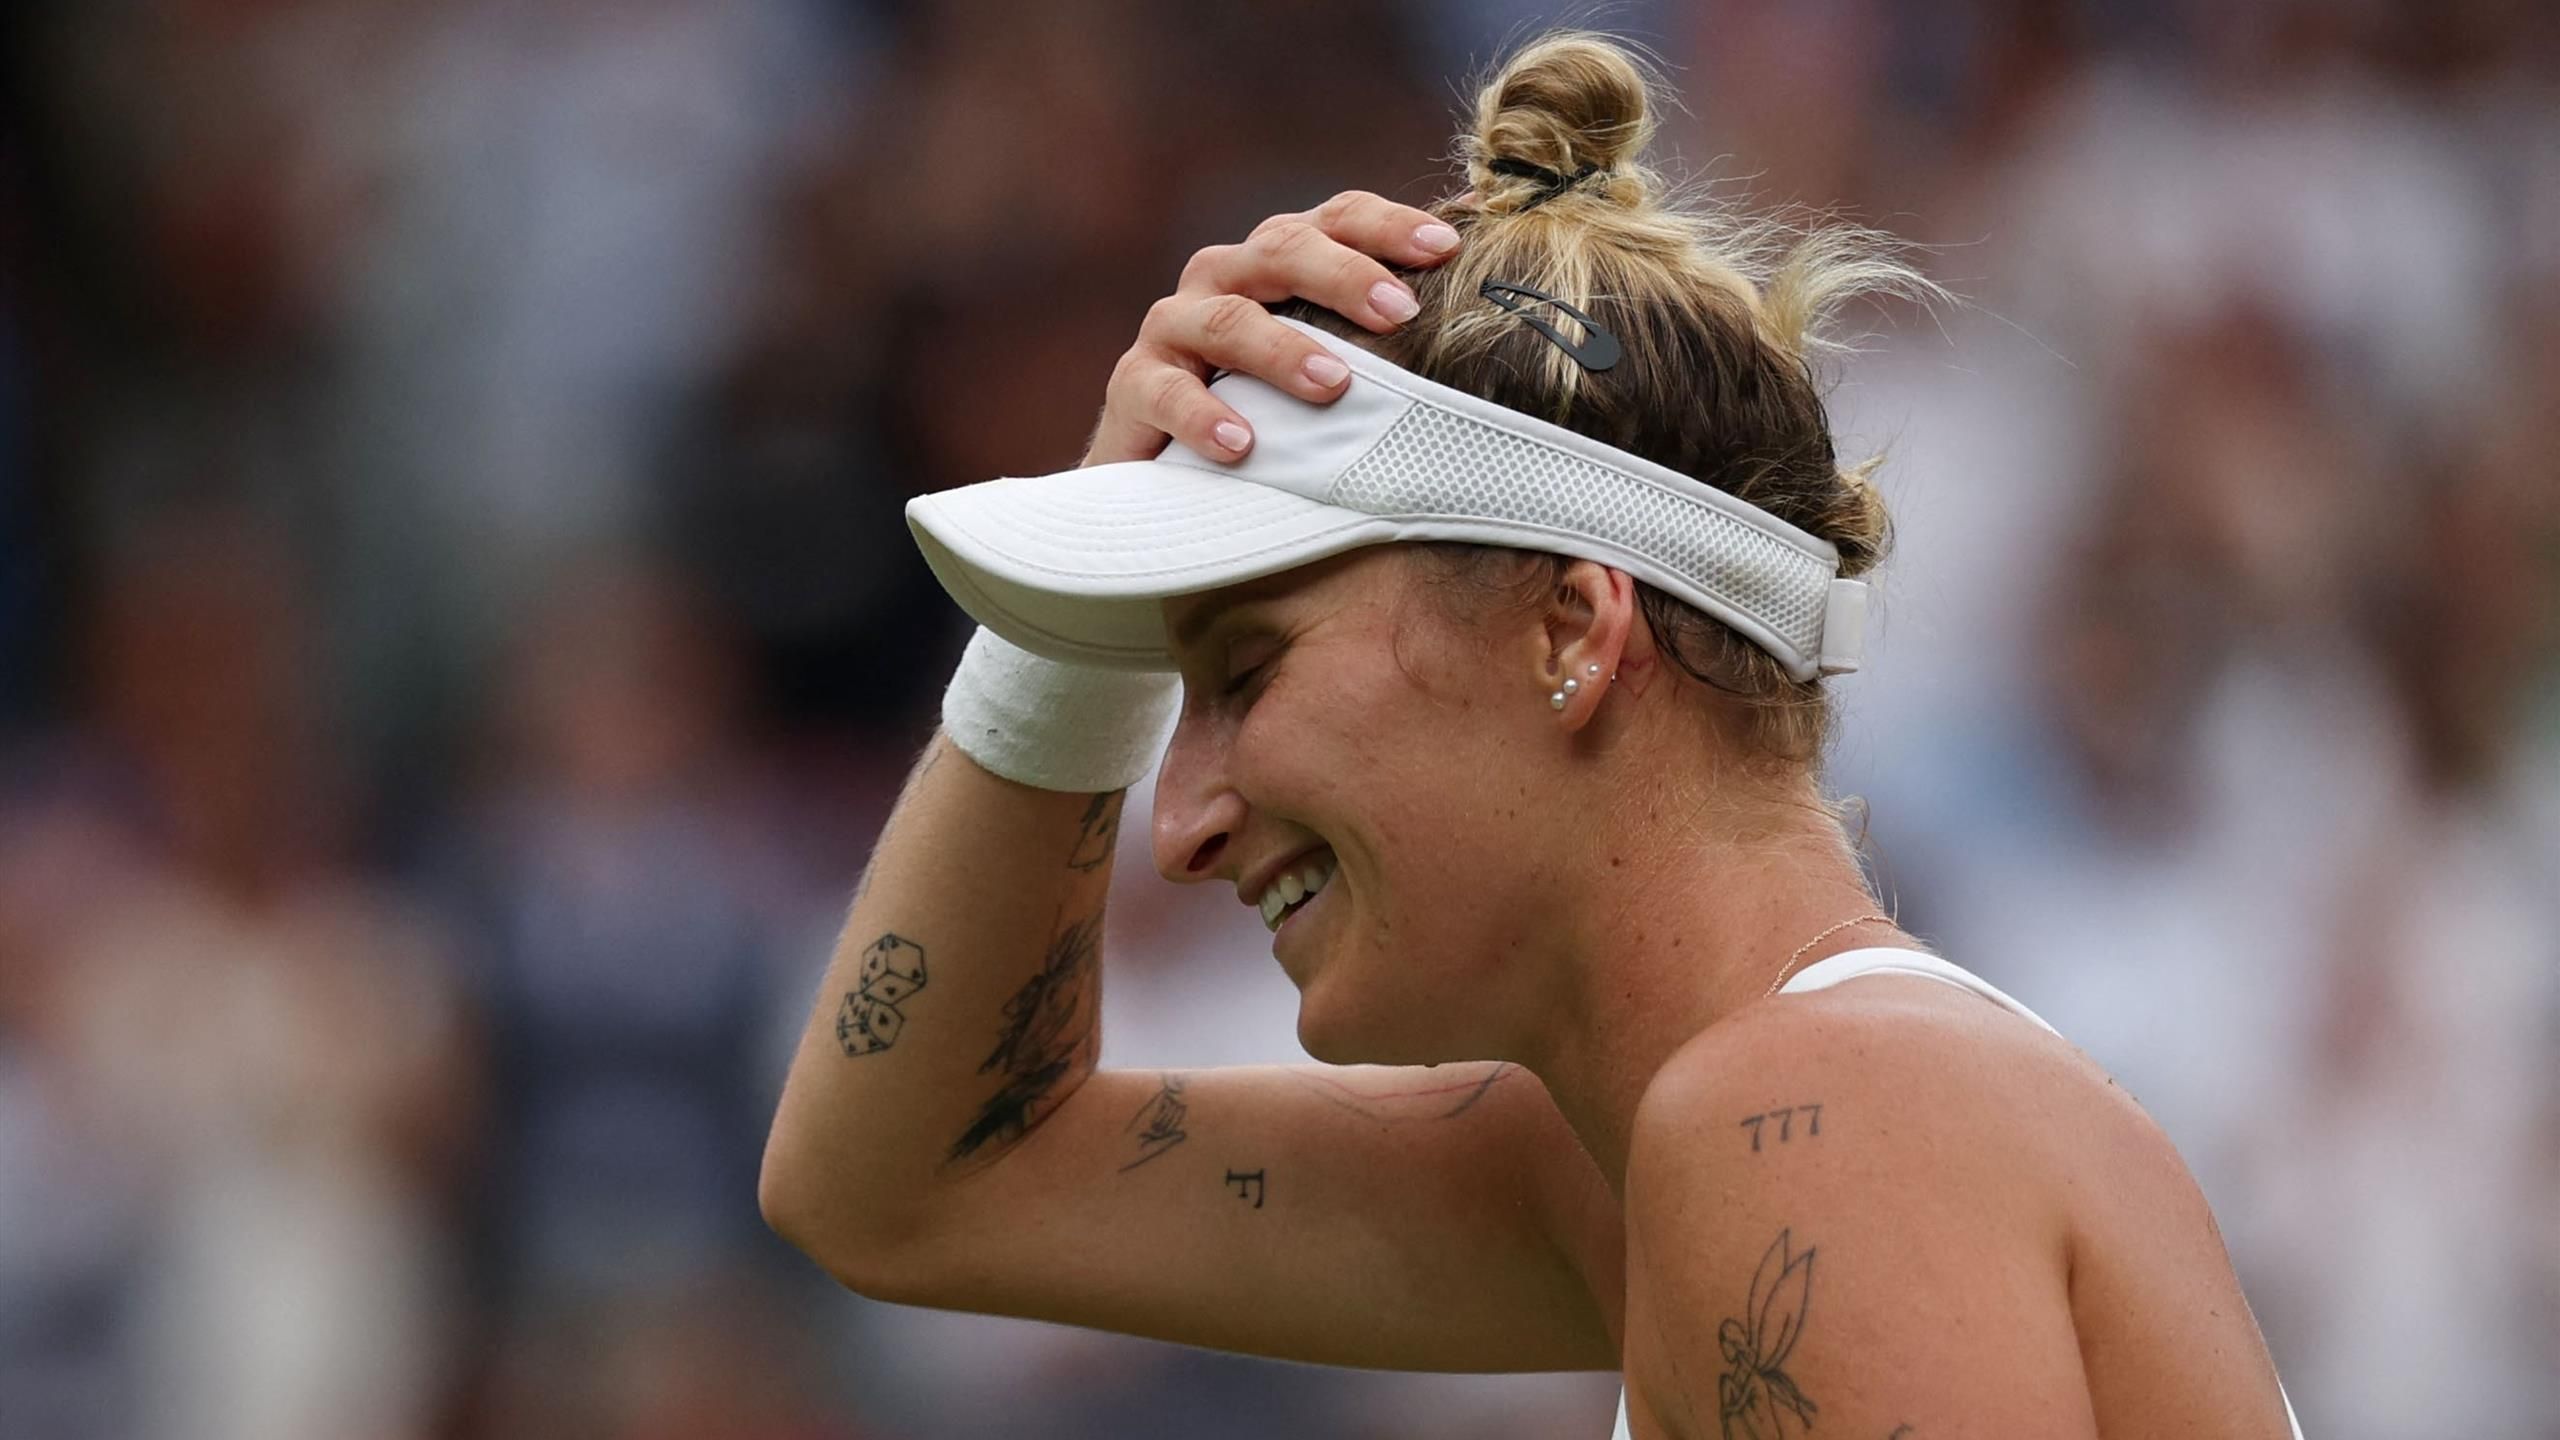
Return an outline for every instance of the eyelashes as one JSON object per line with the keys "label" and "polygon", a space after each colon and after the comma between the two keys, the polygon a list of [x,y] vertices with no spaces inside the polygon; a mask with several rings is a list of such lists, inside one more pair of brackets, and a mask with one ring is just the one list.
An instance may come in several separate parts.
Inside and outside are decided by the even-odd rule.
{"label": "eyelashes", "polygon": [[1275,637],[1258,637],[1239,642],[1230,650],[1230,656],[1249,655],[1258,658],[1231,676],[1221,688],[1222,697],[1232,698],[1242,695],[1268,677],[1287,647]]}
{"label": "eyelashes", "polygon": [[1217,693],[1221,700],[1233,700],[1257,689],[1268,680],[1279,662],[1288,653],[1290,636],[1279,630],[1259,624],[1239,628],[1223,644],[1224,663],[1231,666],[1249,660],[1220,684]]}
{"label": "eyelashes", "polygon": [[1222,695],[1232,697],[1241,693],[1269,668],[1271,661],[1267,660],[1247,668],[1229,679],[1221,691]]}

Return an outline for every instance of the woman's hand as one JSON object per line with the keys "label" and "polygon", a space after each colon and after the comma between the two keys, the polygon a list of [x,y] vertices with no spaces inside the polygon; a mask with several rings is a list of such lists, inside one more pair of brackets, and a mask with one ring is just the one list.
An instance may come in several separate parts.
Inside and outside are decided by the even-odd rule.
{"label": "woman's hand", "polygon": [[1105,409],[1083,463],[1087,466],[1154,457],[1171,437],[1214,459],[1237,460],[1254,442],[1245,421],[1209,393],[1205,379],[1214,369],[1248,374],[1312,402],[1327,402],[1341,394],[1348,372],[1336,356],[1271,316],[1261,303],[1299,296],[1382,334],[1393,330],[1417,311],[1412,292],[1387,268],[1436,266],[1458,247],[1459,235],[1428,213],[1363,191],[1345,191],[1309,211],[1271,216],[1242,243],[1203,248],[1187,263],[1175,292],[1151,306],[1134,344],[1118,361],[1108,384]]}

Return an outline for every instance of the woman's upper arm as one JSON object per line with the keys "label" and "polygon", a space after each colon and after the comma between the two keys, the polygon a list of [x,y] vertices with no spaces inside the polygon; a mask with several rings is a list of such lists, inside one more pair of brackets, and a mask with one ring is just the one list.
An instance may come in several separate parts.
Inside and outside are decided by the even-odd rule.
{"label": "woman's upper arm", "polygon": [[1373,1368],[1481,1371],[1615,1368],[1616,1212],[1605,1185],[1534,1075],[1511,1065],[1475,1064],[1422,1068],[1304,1066],[1096,1074],[1003,1161],[954,1185],[928,1228],[845,1279],[881,1299],[1053,1321],[1278,1358]]}
{"label": "woman's upper arm", "polygon": [[1971,1081],[1891,1053],[1890,1035],[1805,1033],[1821,1024],[1801,1015],[1744,1029],[1719,1051],[1685,1053],[1656,1081],[1637,1117],[1627,1180],[1627,1351],[1631,1389],[1667,1427],[1687,1436],[1794,1436],[1811,1427],[1842,1435],[1949,1434],[2088,1436],[2096,1433],[2070,1309],[2066,1232],[2042,1163],[2013,1127],[1979,1113]]}

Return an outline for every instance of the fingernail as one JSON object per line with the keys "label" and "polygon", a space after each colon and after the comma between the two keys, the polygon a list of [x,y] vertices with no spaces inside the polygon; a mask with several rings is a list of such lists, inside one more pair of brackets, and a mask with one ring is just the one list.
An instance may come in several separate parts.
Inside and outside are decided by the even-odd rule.
{"label": "fingernail", "polygon": [[1217,443],[1230,452],[1240,454],[1251,444],[1251,435],[1245,426],[1233,420],[1223,420],[1214,427],[1213,434]]}
{"label": "fingernail", "polygon": [[1443,253],[1456,248],[1460,241],[1460,235],[1451,227],[1438,221],[1419,226],[1414,233],[1414,241],[1420,248],[1433,253]]}
{"label": "fingernail", "polygon": [[1373,308],[1390,321],[1400,323],[1412,319],[1419,311],[1418,303],[1410,291],[1394,281],[1380,281],[1372,287],[1369,295]]}
{"label": "fingernail", "polygon": [[1302,365],[1302,372],[1306,378],[1321,387],[1330,388],[1341,383],[1349,373],[1347,364],[1330,354],[1319,353],[1307,357]]}

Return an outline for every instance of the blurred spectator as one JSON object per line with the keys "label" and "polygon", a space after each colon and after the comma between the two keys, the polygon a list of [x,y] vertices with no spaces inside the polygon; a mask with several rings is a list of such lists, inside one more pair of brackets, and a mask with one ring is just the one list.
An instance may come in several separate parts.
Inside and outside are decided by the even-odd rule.
{"label": "blurred spectator", "polygon": [[906,531],[901,507],[916,483],[889,404],[889,376],[905,366],[886,332],[901,277],[891,258],[895,212],[880,205],[879,178],[850,154],[825,154],[783,189],[741,320],[741,338],[727,366],[688,410],[662,464],[664,495],[650,533],[736,622],[748,648],[749,682],[776,715],[797,726],[841,728],[887,748],[904,748],[910,732],[930,721],[953,622],[916,624],[916,616],[943,614],[941,593]]}
{"label": "blurred spectator", "polygon": [[[112,1199],[141,1205],[139,1223],[116,1237],[151,1257],[134,1298],[131,1434],[248,1437],[428,1434],[437,1416],[449,1350],[443,1198],[469,1089],[443,956],[412,909],[344,868],[342,817],[327,781],[325,737],[309,705],[289,570],[263,533],[217,514],[194,517],[114,558],[90,648],[91,722],[145,806],[140,832],[45,857],[35,876],[77,881],[83,908],[75,925],[26,892],[18,935],[41,949],[28,1048],[53,1125],[106,1142],[94,1169]],[[74,1227],[117,1224],[115,1205]],[[47,837],[47,850],[82,838],[77,830]]]}
{"label": "blurred spectator", "polygon": [[103,1440],[140,1433],[136,1399],[141,1301],[154,1250],[143,1165],[96,1106],[83,1098],[60,1002],[65,956],[101,905],[114,898],[146,864],[135,835],[66,756],[37,759],[25,756],[0,779],[0,1015],[0,1396],[0,1437],[13,1440]]}
{"label": "blurred spectator", "polygon": [[772,882],[760,817],[742,801],[734,661],[678,588],[649,569],[600,568],[567,580],[530,621],[507,671],[503,743],[438,857],[472,941],[469,985],[489,1034],[493,1108],[483,1214],[498,1293],[509,1307],[648,1293],[700,1283],[775,1250],[752,1205],[769,1085],[761,1053],[771,1001]]}

